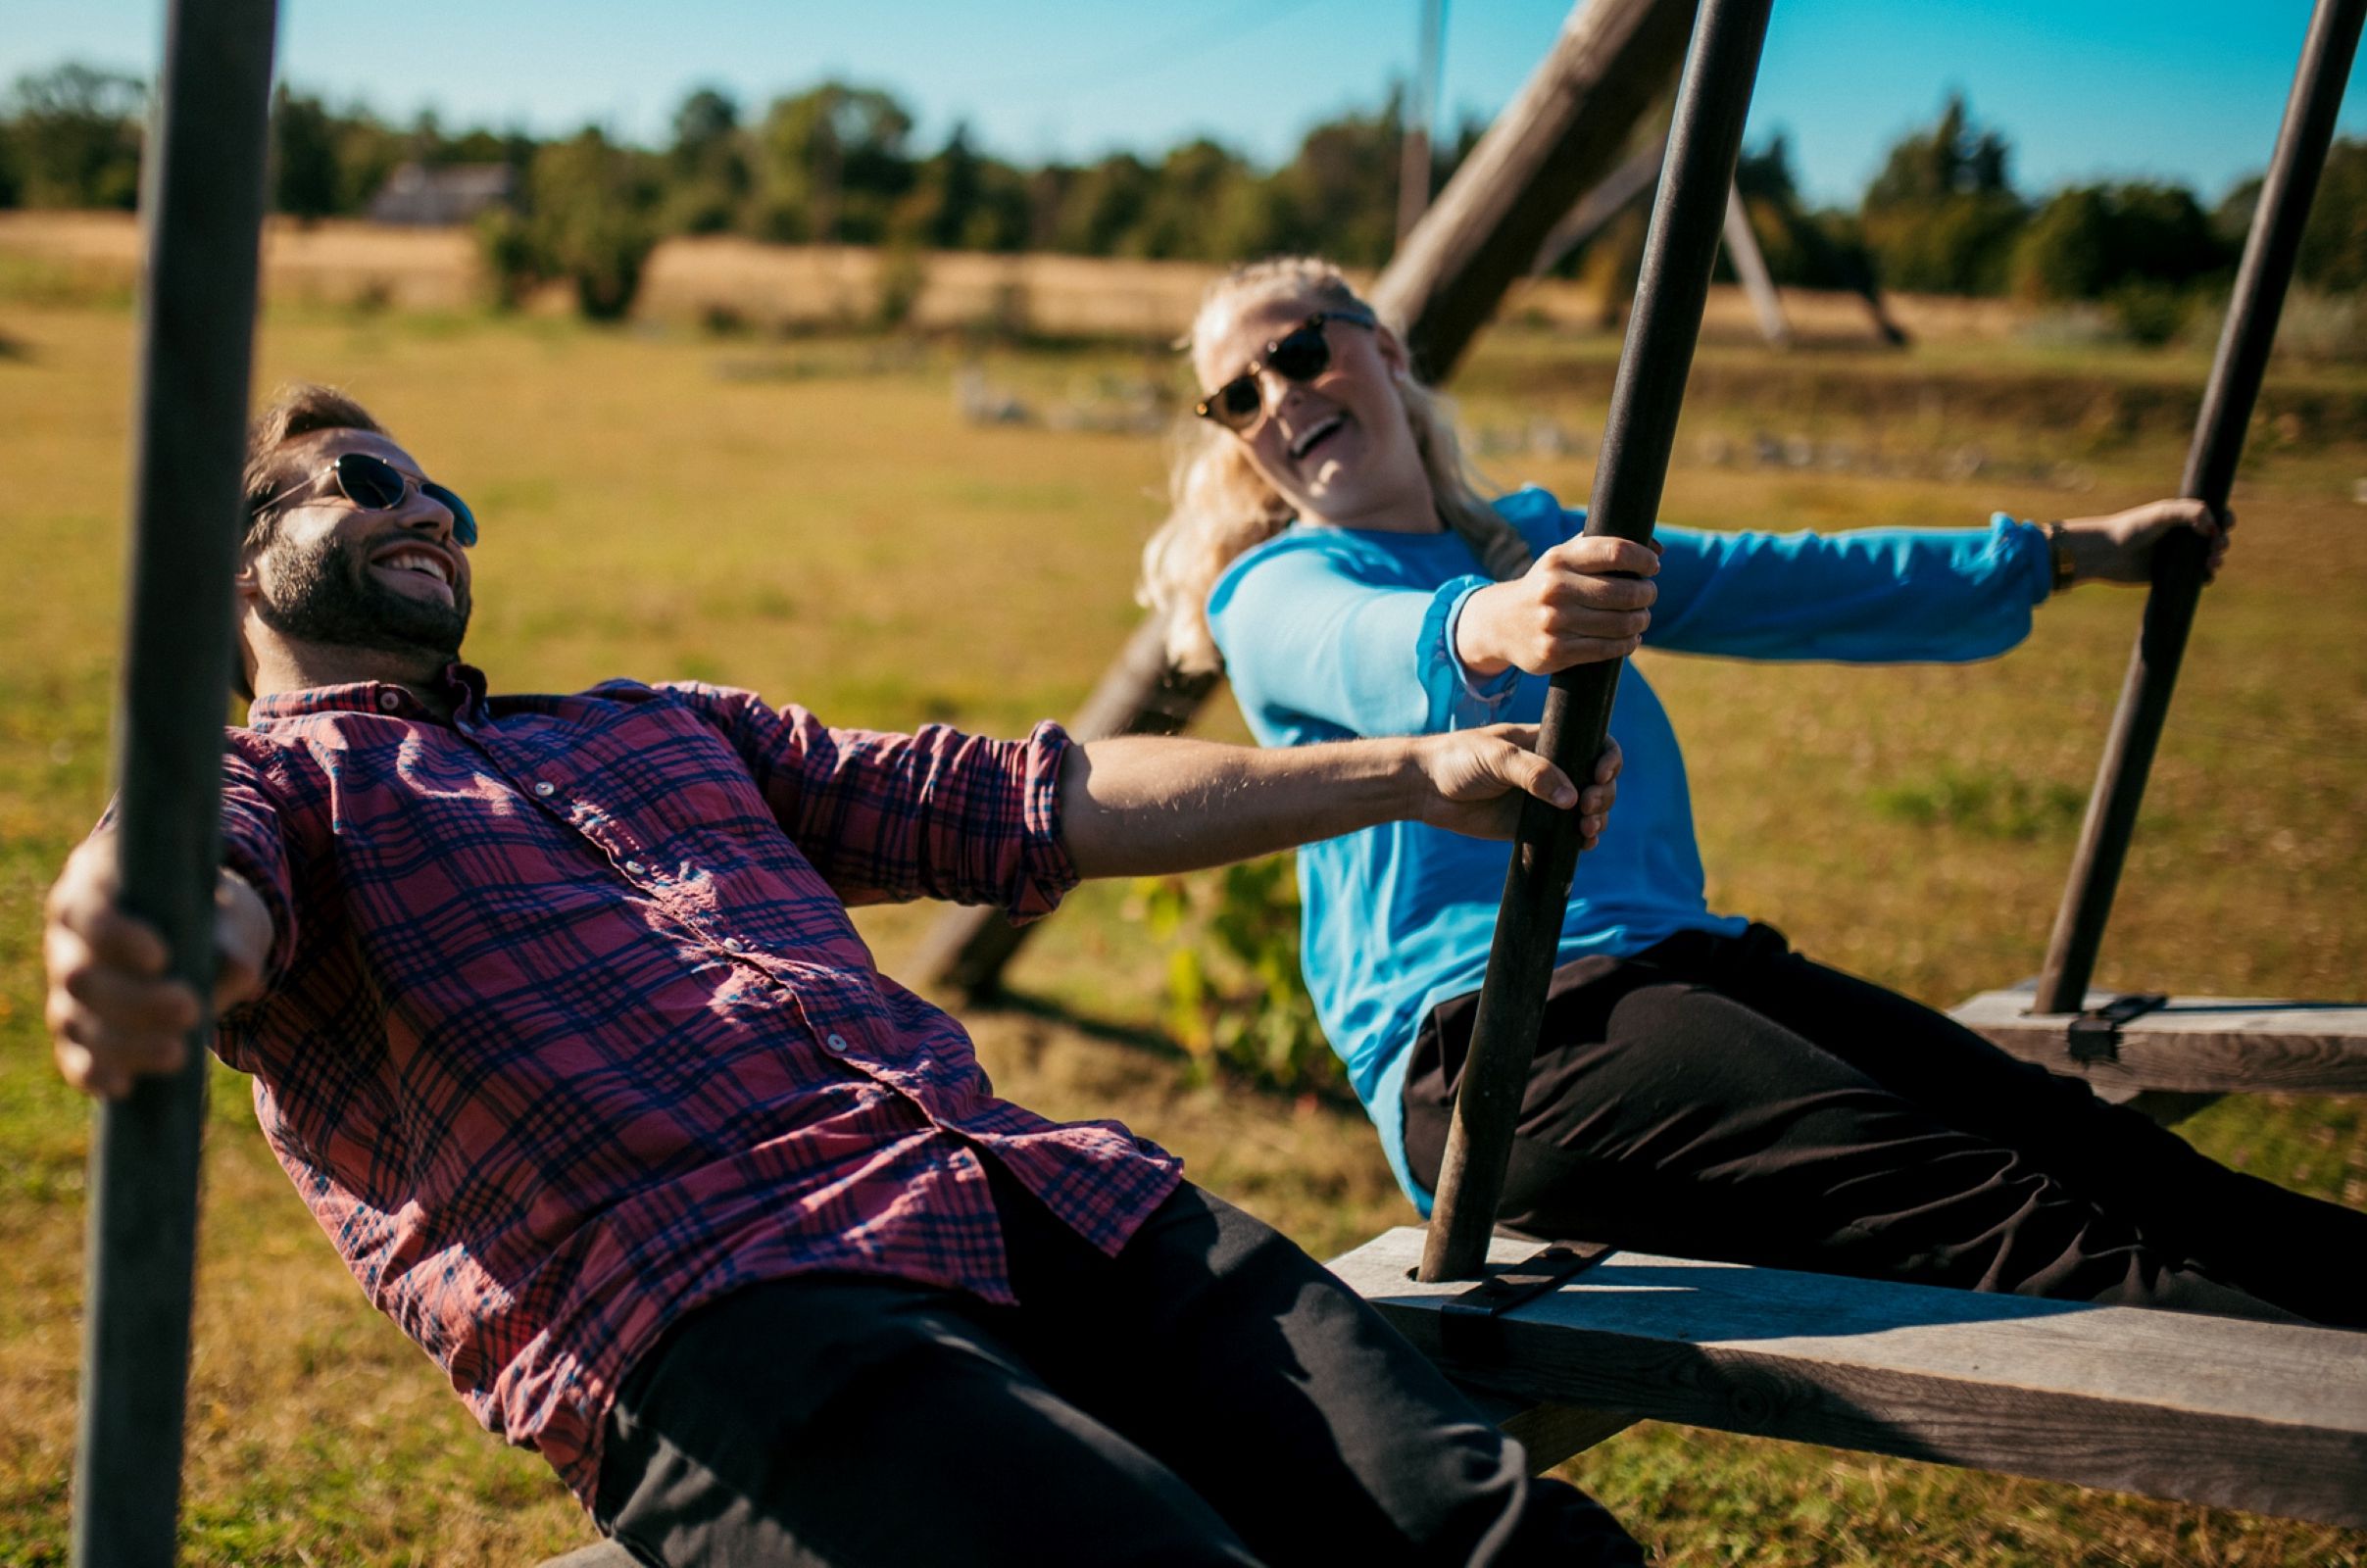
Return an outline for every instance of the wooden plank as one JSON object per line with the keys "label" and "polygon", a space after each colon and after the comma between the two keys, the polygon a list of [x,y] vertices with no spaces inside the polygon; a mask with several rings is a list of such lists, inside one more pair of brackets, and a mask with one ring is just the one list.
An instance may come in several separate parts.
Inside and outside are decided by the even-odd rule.
{"label": "wooden plank", "polygon": [[[2192,1093],[2277,1092],[2330,1094],[2367,1094],[2367,1004],[2268,1000],[2181,997],[2123,1025],[2117,1059],[2084,1063],[2069,1056],[2065,1035],[2072,1014],[2031,1012],[2036,987],[2028,985],[1977,995],[1951,1011],[1950,1016],[2016,1056],[2066,1075],[2084,1078],[2107,1099],[2124,1100],[2147,1090]],[[2099,1008],[2118,993],[2091,989],[2086,1004]]]}
{"label": "wooden plank", "polygon": [[1637,1423],[1638,1417],[1630,1413],[1546,1403],[1474,1387],[1462,1390],[1483,1414],[1508,1436],[1521,1443],[1528,1456],[1527,1473],[1539,1475]]}
{"label": "wooden plank", "polygon": [[[1483,1363],[1442,1357],[1441,1304],[1465,1287],[1415,1282],[1424,1230],[1403,1226],[1336,1260],[1330,1266],[1458,1382],[1525,1398],[2351,1526],[2367,1525],[2367,1340],[2342,1331],[1982,1294],[1621,1252],[1502,1319],[1498,1352]],[[1491,1267],[1518,1262],[1535,1245],[1501,1239],[1491,1248]]]}

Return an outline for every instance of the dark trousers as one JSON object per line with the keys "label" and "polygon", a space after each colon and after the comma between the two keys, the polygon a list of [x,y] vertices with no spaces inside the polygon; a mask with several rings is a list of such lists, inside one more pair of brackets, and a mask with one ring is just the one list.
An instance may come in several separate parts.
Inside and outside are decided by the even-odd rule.
{"label": "dark trousers", "polygon": [[[2367,1299],[2348,1263],[2367,1252],[2367,1216],[2221,1167],[2141,1114],[2098,1101],[2083,1082],[2017,1060],[1931,1008],[1791,953],[1776,931],[1755,925],[1739,937],[1683,933],[1635,957],[1580,959],[1557,970],[1517,1127],[1501,1222],[1538,1237],[1602,1241],[1649,1251],[1998,1292],[2367,1327]],[[1415,1176],[1434,1186],[1477,999],[1443,1003],[1419,1032],[1405,1090],[1406,1152]]]}
{"label": "dark trousers", "polygon": [[991,1163],[1019,1306],[998,1307],[959,1293],[869,1277],[819,1275],[749,1287],[690,1315],[634,1367],[611,1415],[595,1515],[602,1527],[649,1564],[873,1564],[901,1568],[968,1564],[1642,1564],[1641,1551],[1601,1507],[1561,1482],[1528,1480],[1522,1455],[1365,1304],[1284,1237],[1226,1203],[1186,1185],[1113,1259],[1075,1236]]}

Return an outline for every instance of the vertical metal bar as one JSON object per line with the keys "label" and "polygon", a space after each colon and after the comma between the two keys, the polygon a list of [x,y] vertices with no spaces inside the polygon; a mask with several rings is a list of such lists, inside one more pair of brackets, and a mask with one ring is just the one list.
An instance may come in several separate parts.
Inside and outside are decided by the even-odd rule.
{"label": "vertical metal bar", "polygon": [[[1771,0],[1703,0],[1689,51],[1641,268],[1636,307],[1615,380],[1585,531],[1649,541],[1657,510],[1756,74]],[[1480,1274],[1504,1179],[1511,1134],[1537,1039],[1576,860],[1576,816],[1526,799],[1444,1157],[1420,1276],[1426,1282]],[[1553,677],[1539,748],[1574,778],[1585,776],[1604,740],[1620,665],[1614,662],[1585,664]]]}
{"label": "vertical metal bar", "polygon": [[[2360,35],[2367,0],[2319,0],[2268,172],[2263,183],[2181,483],[2181,496],[2226,506]],[[2159,543],[2140,634],[2112,723],[2038,986],[2036,1007],[2041,1013],[2081,1011],[2202,588],[2206,549],[2199,537],[2182,532]]]}
{"label": "vertical metal bar", "polygon": [[[123,906],[157,926],[172,946],[174,973],[204,995],[211,993],[222,735],[230,680],[231,591],[241,511],[240,474],[249,388],[274,16],[274,0],[173,0],[143,169],[146,236],[125,653],[115,733]],[[173,1561],[192,1290],[198,1156],[210,1027],[192,1030],[186,1066],[99,1108],[91,1157],[83,1385],[74,1479],[73,1561],[83,1568],[137,1568]]]}
{"label": "vertical metal bar", "polygon": [[1433,142],[1442,57],[1445,0],[1418,0],[1416,67],[1407,88],[1403,114],[1397,237],[1401,242],[1410,233],[1429,206],[1434,164]]}

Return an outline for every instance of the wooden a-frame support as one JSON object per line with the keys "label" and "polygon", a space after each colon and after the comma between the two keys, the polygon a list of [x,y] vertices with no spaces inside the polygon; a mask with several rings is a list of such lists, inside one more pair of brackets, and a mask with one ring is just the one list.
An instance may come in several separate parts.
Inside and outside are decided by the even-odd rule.
{"label": "wooden a-frame support", "polygon": [[[126,639],[114,747],[123,906],[156,925],[170,944],[173,974],[205,997],[212,993],[222,722],[231,683],[231,611],[263,211],[274,0],[173,0],[142,177],[148,263],[143,273]],[[83,1383],[73,1494],[73,1561],[80,1568],[148,1568],[174,1560],[196,1224],[198,1160],[211,1027],[192,1029],[181,1071],[140,1079],[126,1098],[99,1105],[90,1160]]]}

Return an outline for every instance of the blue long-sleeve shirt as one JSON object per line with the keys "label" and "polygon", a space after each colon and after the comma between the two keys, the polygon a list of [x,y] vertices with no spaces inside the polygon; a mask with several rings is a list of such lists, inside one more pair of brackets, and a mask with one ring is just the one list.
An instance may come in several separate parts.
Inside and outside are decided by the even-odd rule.
{"label": "blue long-sleeve shirt", "polygon": [[[1511,670],[1482,681],[1455,655],[1453,627],[1468,596],[1490,583],[1461,537],[1296,525],[1238,559],[1212,588],[1208,616],[1237,700],[1256,737],[1266,746],[1418,733],[1541,718],[1548,680]],[[1872,662],[1963,662],[1999,655],[2027,636],[2032,610],[2051,589],[2044,532],[2000,515],[1987,529],[1863,530],[1832,535],[1657,529],[1663,554],[1647,646],[1669,651],[1766,659]],[[1431,1199],[1405,1165],[1401,1092],[1419,1022],[1435,1004],[1481,985],[1510,847],[1411,822],[1392,822],[1305,847],[1297,858],[1304,905],[1302,963],[1323,1027],[1374,1121],[1400,1182],[1425,1214]],[[1594,955],[1632,956],[1682,930],[1742,931],[1746,921],[1708,910],[1681,750],[1664,710],[1639,669],[1622,672],[1609,729],[1625,755],[1614,830],[1579,862],[1559,945],[1559,962]],[[1538,553],[1580,531],[1585,516],[1531,487],[1495,503]]]}

